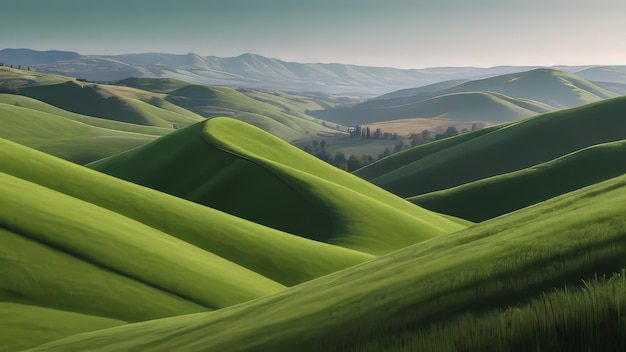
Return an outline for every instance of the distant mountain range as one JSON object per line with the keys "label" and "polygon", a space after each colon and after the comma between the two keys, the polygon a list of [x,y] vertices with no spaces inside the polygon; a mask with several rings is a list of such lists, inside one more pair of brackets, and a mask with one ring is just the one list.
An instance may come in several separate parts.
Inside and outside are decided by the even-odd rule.
{"label": "distant mountain range", "polygon": [[[28,49],[1,49],[0,54],[0,62],[9,65],[27,66],[41,71],[101,82],[112,82],[131,77],[156,78],[174,78],[194,83],[275,90],[319,92],[333,94],[354,94],[371,97],[402,89],[423,86],[449,80],[471,80],[530,70],[537,67],[505,66],[486,68],[464,67],[429,68],[423,69],[399,69],[384,67],[369,67],[340,64],[298,63],[279,60],[252,54],[245,54],[235,57],[223,58],[211,56],[201,56],[193,53],[182,55],[155,53],[131,54],[109,56],[83,55],[74,52],[54,51],[36,51]],[[616,83],[626,83],[626,68],[622,67],[602,68],[590,66],[554,68],[572,72],[585,71],[589,76],[598,77],[604,81]],[[612,80],[607,78],[613,69],[622,73]]]}

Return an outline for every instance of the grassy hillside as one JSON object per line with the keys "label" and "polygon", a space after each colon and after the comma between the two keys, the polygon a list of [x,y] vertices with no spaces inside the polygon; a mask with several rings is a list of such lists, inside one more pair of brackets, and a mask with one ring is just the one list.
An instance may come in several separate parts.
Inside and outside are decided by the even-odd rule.
{"label": "grassy hillside", "polygon": [[496,92],[518,98],[528,99],[547,104],[556,109],[568,108],[586,104],[609,98],[615,97],[616,94],[598,86],[574,74],[547,68],[543,68],[520,73],[508,74],[480,80],[471,81],[452,88],[442,93],[477,91],[485,91]]}
{"label": "grassy hillside", "polygon": [[[3,211],[0,217],[3,227],[34,241],[44,244],[98,266],[159,288],[163,291],[213,309],[224,307],[280,290],[283,286],[213,254],[116,213],[104,209],[100,207],[5,174],[2,178]],[[23,296],[34,291],[29,289]]]}
{"label": "grassy hillside", "polygon": [[160,136],[173,132],[173,128],[162,128],[150,126],[139,125],[112,120],[88,116],[74,113],[34,99],[24,96],[12,94],[0,94],[0,103],[31,109],[59,116],[67,119],[86,124],[91,126],[104,128],[112,130],[136,133],[149,135]]}
{"label": "grassy hillside", "polygon": [[0,140],[0,171],[64,194],[116,213],[191,244],[220,256],[280,283],[287,285],[293,285],[371,259],[370,255],[306,239],[281,232],[175,197],[117,179],[4,140]]}
{"label": "grassy hillside", "polygon": [[594,82],[595,84],[620,95],[626,95],[626,83],[611,82],[595,81]]}
{"label": "grassy hillside", "polygon": [[294,234],[374,254],[385,253],[422,240],[464,228],[434,213],[426,211],[360,179],[342,171],[255,127],[230,118],[215,118],[164,137],[146,146],[88,165],[109,174],[203,204],[258,223]]}
{"label": "grassy hillside", "polygon": [[456,216],[476,222],[480,222],[548,199],[611,178],[626,174],[626,141],[620,141],[595,145],[542,164],[514,172],[483,179],[452,188],[409,198],[410,201],[431,210]]}
{"label": "grassy hillside", "polygon": [[600,67],[594,67],[575,73],[579,76],[592,81],[610,82],[626,84],[626,66],[604,66]]}
{"label": "grassy hillside", "polygon": [[422,118],[445,117],[452,120],[471,121],[480,121],[496,123],[514,121],[537,114],[565,108],[578,106],[618,96],[619,95],[572,74],[552,69],[536,69],[530,71],[504,75],[457,84],[453,81],[424,87],[395,92],[349,107],[314,112],[315,116],[349,126],[405,118]]}
{"label": "grassy hillside", "polygon": [[[36,351],[116,350],[129,351],[140,349],[163,351],[184,349],[188,351],[223,350],[342,350],[369,346],[378,351],[386,344],[409,350],[420,345],[398,344],[406,334],[417,334],[419,343],[430,337],[425,350],[445,349],[456,341],[478,343],[501,342],[492,335],[501,334],[504,343],[524,342],[525,347],[550,349],[553,343],[572,345],[572,338],[581,350],[614,348],[625,345],[622,318],[626,308],[619,299],[623,293],[623,279],[592,290],[590,299],[577,291],[582,285],[581,280],[612,273],[626,267],[625,250],[626,177],[622,176],[477,225],[460,232],[417,244],[364,264],[311,281],[276,294],[218,311],[128,325],[116,328],[78,335],[41,346]],[[548,299],[549,307],[540,311],[527,309],[528,300],[556,291]],[[565,325],[550,325],[559,332],[546,341],[542,337],[545,322],[560,321],[560,312],[567,313]],[[445,323],[458,324],[460,328],[445,330],[451,343],[437,341],[438,325]],[[471,332],[474,327],[495,316],[492,334]],[[503,319],[498,312],[508,307],[521,318]],[[594,306],[592,314],[585,305],[572,302],[570,293]]]}
{"label": "grassy hillside", "polygon": [[254,125],[288,141],[301,138],[307,135],[328,134],[337,132],[314,121],[313,117],[306,114],[307,110],[321,109],[327,106],[333,106],[332,98],[300,96],[274,92],[273,93],[249,89],[237,90],[230,88],[192,84],[177,80],[167,79],[132,78],[120,81],[120,84],[165,94],[168,101],[205,117],[229,116]]}
{"label": "grassy hillside", "polygon": [[175,111],[164,109],[158,106],[161,101],[158,97],[153,101],[146,102],[138,99],[132,99],[116,94],[104,85],[72,81],[60,84],[32,87],[23,87],[19,89],[19,93],[69,111],[85,115],[109,119],[141,125],[169,128],[190,125],[203,119],[188,111],[184,115],[180,111]]}
{"label": "grassy hillside", "polygon": [[101,317],[21,304],[2,302],[0,306],[0,314],[3,318],[0,322],[0,351],[17,351],[39,345],[43,343],[79,333],[103,329],[125,324],[124,321]]}
{"label": "grassy hillside", "polygon": [[406,165],[428,156],[435,154],[446,149],[500,129],[508,125],[502,124],[486,128],[435,141],[415,147],[393,154],[393,156],[382,159],[373,164],[355,171],[354,174],[367,180],[373,179],[400,168]]}
{"label": "grassy hillside", "polygon": [[432,94],[457,86],[463,83],[468,82],[468,80],[450,80],[423,86],[421,87],[404,89],[385,94],[374,99],[377,100],[382,100],[398,98],[408,98],[415,97],[421,95],[427,98],[432,96]]}
{"label": "grassy hillside", "polygon": [[[88,117],[74,119],[21,106],[31,106],[22,102],[28,98],[0,94],[0,123],[3,127],[0,131],[0,138],[5,138],[80,164],[88,163],[147,143],[156,139],[159,136],[102,128],[87,124],[91,122]],[[12,104],[7,104],[2,101],[10,100],[17,100]],[[75,121],[82,120],[87,123]]]}
{"label": "grassy hillside", "polygon": [[[3,66],[5,67],[0,67],[0,89],[10,90],[13,89],[28,86],[39,86],[64,83],[73,79],[63,76],[50,74],[13,68]],[[1,91],[0,91],[0,93],[6,93]]]}
{"label": "grassy hillside", "polygon": [[293,285],[372,259],[371,255],[298,237],[240,219],[224,213],[102,174],[5,140],[0,139],[0,263],[0,310],[6,319],[2,324],[0,350],[12,351],[76,333],[133,322],[222,308],[284,289],[285,285]]}
{"label": "grassy hillside", "polygon": [[121,80],[117,82],[119,85],[126,86],[148,91],[159,93],[168,93],[175,90],[183,88],[192,84],[187,82],[170,78],[161,78],[157,79],[149,78],[143,78],[133,77]]}
{"label": "grassy hillside", "polygon": [[[386,162],[369,165],[358,173],[373,183],[404,197],[409,197],[444,189],[496,175],[515,171],[554,159],[564,155],[596,144],[622,140],[626,137],[626,121],[622,113],[626,108],[626,98],[616,98],[576,108],[545,114],[518,122],[451,146],[412,161],[407,157],[414,154],[420,154],[419,148],[428,148],[429,145],[418,147],[414,150],[390,156]],[[383,171],[376,171],[380,167]]]}
{"label": "grassy hillside", "polygon": [[534,115],[538,113],[550,111],[550,107],[537,102],[515,98],[497,93],[474,91],[440,95],[427,99],[401,98],[385,100],[373,100],[348,108],[320,111],[315,112],[315,116],[349,126],[406,118],[432,118],[439,117],[461,121],[481,121],[499,123],[517,120]]}

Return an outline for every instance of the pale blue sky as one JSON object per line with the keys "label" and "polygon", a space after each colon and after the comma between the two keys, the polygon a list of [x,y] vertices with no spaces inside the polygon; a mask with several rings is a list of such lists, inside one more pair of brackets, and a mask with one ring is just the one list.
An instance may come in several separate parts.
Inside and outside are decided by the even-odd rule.
{"label": "pale blue sky", "polygon": [[249,52],[290,61],[307,62],[336,62],[362,65],[413,68],[440,66],[454,66],[626,64],[626,43],[622,40],[626,29],[626,1],[620,0],[533,0],[515,1],[499,0],[318,0],[314,1],[282,0],[99,0],[22,0],[3,3],[0,7],[0,48],[21,48],[70,50],[85,54],[111,54],[144,52],[197,53],[202,55],[233,56]]}

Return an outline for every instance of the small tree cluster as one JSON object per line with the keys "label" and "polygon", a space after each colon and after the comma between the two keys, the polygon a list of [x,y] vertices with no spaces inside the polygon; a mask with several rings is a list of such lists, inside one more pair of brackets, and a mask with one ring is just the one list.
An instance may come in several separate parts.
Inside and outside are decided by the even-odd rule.
{"label": "small tree cluster", "polygon": [[357,126],[349,128],[350,137],[354,138],[375,139],[380,139],[395,140],[399,138],[397,133],[384,132],[379,128],[372,132],[369,126],[365,126],[365,129],[361,126]]}

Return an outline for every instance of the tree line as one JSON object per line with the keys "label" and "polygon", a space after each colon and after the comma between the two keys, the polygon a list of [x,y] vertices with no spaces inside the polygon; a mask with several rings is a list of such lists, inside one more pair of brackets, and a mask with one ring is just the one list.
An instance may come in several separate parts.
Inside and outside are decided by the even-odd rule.
{"label": "tree line", "polygon": [[[12,65],[8,65],[8,67],[12,68],[16,68],[21,70],[22,69],[22,65],[18,65],[16,66]],[[0,62],[0,67],[5,67],[7,66],[4,62]],[[29,67],[24,68],[29,71],[31,71],[31,68]]]}
{"label": "tree line", "polygon": [[302,149],[308,153],[314,155],[319,159],[346,171],[351,172],[363,167],[376,160],[370,155],[350,155],[348,158],[343,152],[339,152],[332,154],[326,150],[326,141],[324,140],[319,141],[314,139],[310,144],[305,145]]}
{"label": "tree line", "polygon": [[[323,140],[319,141],[316,139],[301,148],[306,152],[313,155],[322,160],[343,170],[350,172],[354,171],[394,153],[399,152],[407,148],[458,135],[458,134],[469,132],[469,129],[463,128],[460,133],[457,128],[453,126],[449,126],[444,132],[438,133],[426,129],[419,133],[412,133],[406,137],[400,136],[396,133],[385,132],[378,128],[372,132],[372,129],[368,126],[356,126],[348,129],[351,138],[373,139],[396,140],[393,150],[387,146],[384,151],[375,158],[373,155],[350,155],[348,158],[343,152],[339,152],[332,154],[326,150],[327,141]],[[472,126],[472,131],[481,129],[486,126],[480,122],[475,122]]]}

